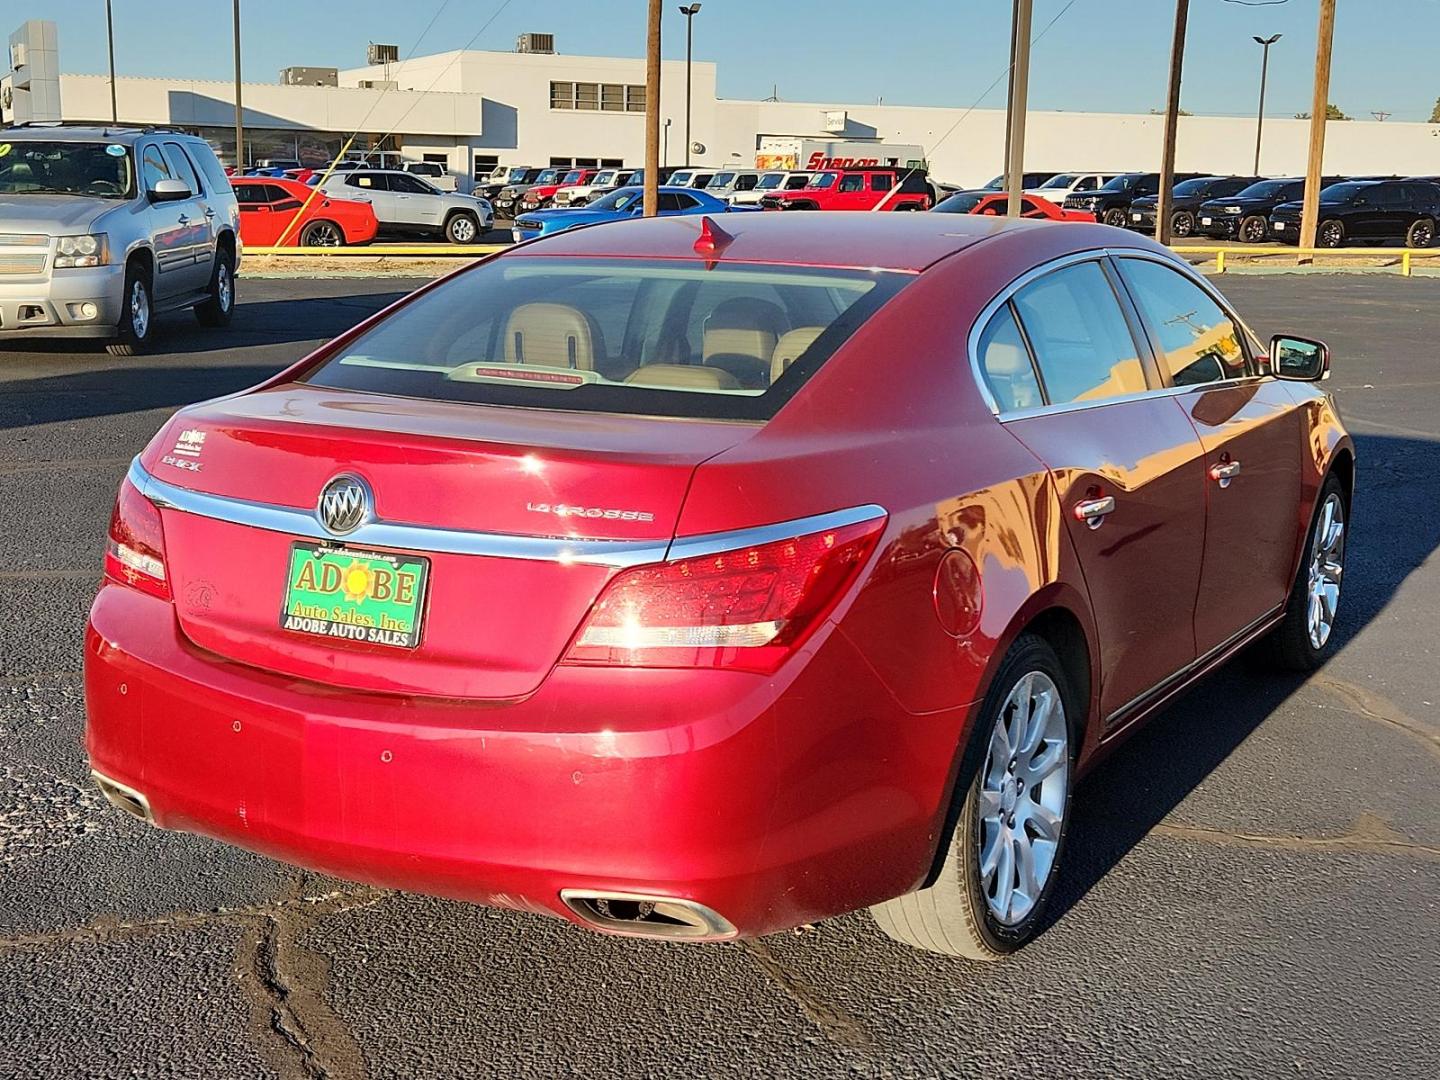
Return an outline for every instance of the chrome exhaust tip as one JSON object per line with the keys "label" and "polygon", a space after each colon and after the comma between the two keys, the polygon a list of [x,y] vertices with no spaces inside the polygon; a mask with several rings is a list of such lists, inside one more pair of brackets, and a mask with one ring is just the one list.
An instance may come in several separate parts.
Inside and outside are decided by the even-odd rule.
{"label": "chrome exhaust tip", "polygon": [[728,920],[708,907],[693,900],[644,894],[607,892],[578,889],[563,889],[560,894],[562,901],[581,921],[594,928],[611,933],[648,938],[696,940],[722,940],[735,937],[738,931]]}
{"label": "chrome exhaust tip", "polygon": [[153,825],[154,821],[147,798],[138,791],[92,769],[91,777],[100,791],[111,805],[131,816]]}

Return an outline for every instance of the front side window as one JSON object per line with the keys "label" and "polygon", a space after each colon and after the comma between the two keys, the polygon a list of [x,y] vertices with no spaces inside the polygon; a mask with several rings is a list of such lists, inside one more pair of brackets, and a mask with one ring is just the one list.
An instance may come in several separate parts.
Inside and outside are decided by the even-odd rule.
{"label": "front side window", "polygon": [[146,189],[153,191],[160,180],[172,178],[171,171],[158,145],[152,144],[146,146],[143,151],[141,161],[141,170]]}
{"label": "front side window", "polygon": [[167,142],[164,147],[165,154],[174,175],[185,182],[193,194],[199,194],[203,191],[197,175],[183,148],[176,142]]}
{"label": "front side window", "polygon": [[1107,276],[1098,262],[1084,262],[1058,270],[1019,290],[1013,302],[1032,347],[1050,404],[1088,403],[1145,391],[1148,387],[1135,342]]}
{"label": "front side window", "polygon": [[131,152],[124,146],[99,142],[37,141],[24,140],[4,144],[6,151],[0,158],[0,196],[17,196],[31,194],[63,194],[113,199],[131,197],[134,192]]}
{"label": "front side window", "polygon": [[909,274],[736,264],[710,267],[676,261],[507,256],[479,265],[420,296],[311,368],[301,379],[314,385],[457,402],[596,412],[767,420],[878,307],[914,278]]}
{"label": "front side window", "polygon": [[1196,385],[1244,377],[1249,372],[1239,327],[1204,290],[1175,270],[1149,260],[1126,258],[1120,260],[1123,275],[1140,310],[1159,342],[1161,367],[1176,386]]}

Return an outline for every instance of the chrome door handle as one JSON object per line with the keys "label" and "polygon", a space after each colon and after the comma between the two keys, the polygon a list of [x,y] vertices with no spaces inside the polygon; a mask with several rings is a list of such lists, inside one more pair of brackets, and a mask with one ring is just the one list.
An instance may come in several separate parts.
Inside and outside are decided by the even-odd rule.
{"label": "chrome door handle", "polygon": [[1222,489],[1227,488],[1233,479],[1241,473],[1241,465],[1239,461],[1225,461],[1213,465],[1209,471],[1210,477],[1217,482]]}
{"label": "chrome door handle", "polygon": [[1091,529],[1097,529],[1103,524],[1105,517],[1114,511],[1116,506],[1115,499],[1109,495],[1104,497],[1085,500],[1076,504],[1074,508],[1074,514],[1076,519],[1084,523]]}

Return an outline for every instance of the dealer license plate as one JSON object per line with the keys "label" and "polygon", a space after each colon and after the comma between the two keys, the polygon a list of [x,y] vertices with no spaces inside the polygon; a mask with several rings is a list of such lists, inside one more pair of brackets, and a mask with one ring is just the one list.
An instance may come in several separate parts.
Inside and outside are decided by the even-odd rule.
{"label": "dealer license plate", "polygon": [[1142,214],[1137,212],[1132,214],[1132,220],[1138,222],[1142,220]]}
{"label": "dealer license plate", "polygon": [[1207,216],[1200,219],[1201,226],[1208,226],[1212,224],[1212,218]]}
{"label": "dealer license plate", "polygon": [[430,560],[420,556],[385,554],[299,542],[292,545],[280,624],[283,629],[319,637],[410,649],[419,644]]}
{"label": "dealer license plate", "polygon": [[1286,226],[1285,222],[1273,222],[1273,228],[1277,231],[1281,231],[1285,230]]}

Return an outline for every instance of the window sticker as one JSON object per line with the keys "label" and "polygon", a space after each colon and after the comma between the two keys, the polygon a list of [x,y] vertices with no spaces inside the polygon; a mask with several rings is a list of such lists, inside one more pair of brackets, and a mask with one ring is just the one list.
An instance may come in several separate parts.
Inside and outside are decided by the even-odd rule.
{"label": "window sticker", "polygon": [[0,159],[6,156],[12,151],[12,144],[6,143],[0,143]]}
{"label": "window sticker", "polygon": [[371,177],[357,177],[358,186],[365,187],[371,186],[372,182]]}
{"label": "window sticker", "polygon": [[112,157],[124,157],[127,152],[126,147],[120,144],[110,144],[105,147],[105,152]]}

